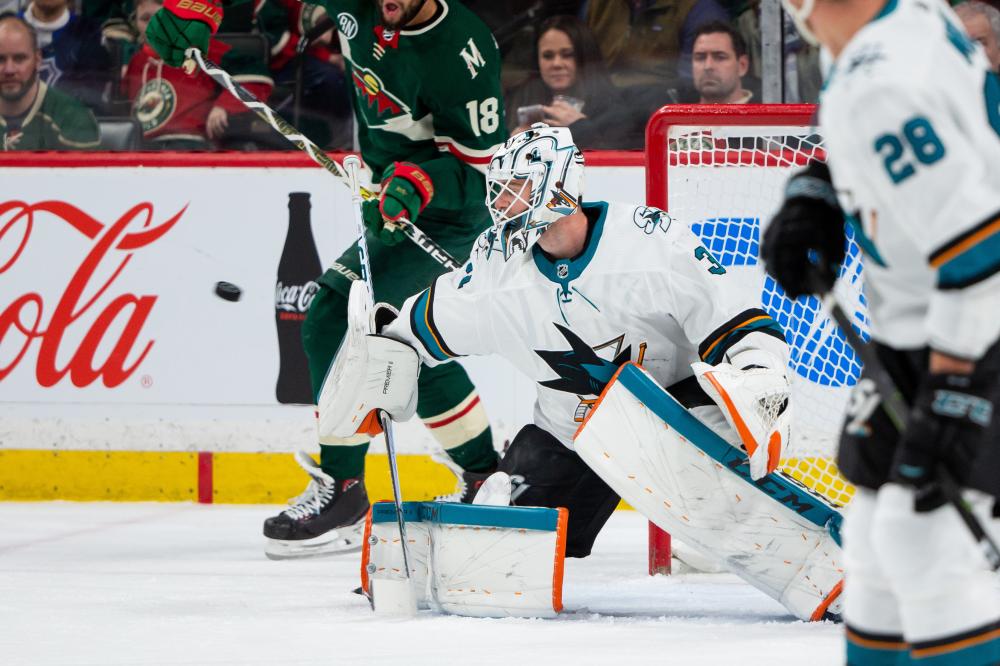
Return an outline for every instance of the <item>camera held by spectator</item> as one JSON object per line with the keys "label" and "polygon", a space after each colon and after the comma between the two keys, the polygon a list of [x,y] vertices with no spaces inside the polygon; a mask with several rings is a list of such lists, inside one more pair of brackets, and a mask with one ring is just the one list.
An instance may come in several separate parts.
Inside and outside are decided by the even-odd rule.
{"label": "camera held by spectator", "polygon": [[95,148],[98,144],[99,132],[96,120],[90,110],[69,96],[50,87],[40,79],[42,56],[34,29],[21,18],[9,14],[0,17],[0,140],[0,150],[50,150]]}

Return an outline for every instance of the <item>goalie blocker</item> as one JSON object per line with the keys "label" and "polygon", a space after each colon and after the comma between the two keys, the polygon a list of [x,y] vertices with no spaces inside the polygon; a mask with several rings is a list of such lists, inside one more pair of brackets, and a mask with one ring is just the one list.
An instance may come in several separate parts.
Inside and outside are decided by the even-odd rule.
{"label": "goalie blocker", "polygon": [[801,620],[831,619],[840,615],[843,562],[839,539],[840,513],[830,505],[778,471],[753,481],[747,456],[732,444],[740,439],[715,406],[693,408],[690,412],[655,382],[647,372],[630,362],[620,368],[575,436],[575,450],[608,485],[655,524],[679,538],[778,601]]}

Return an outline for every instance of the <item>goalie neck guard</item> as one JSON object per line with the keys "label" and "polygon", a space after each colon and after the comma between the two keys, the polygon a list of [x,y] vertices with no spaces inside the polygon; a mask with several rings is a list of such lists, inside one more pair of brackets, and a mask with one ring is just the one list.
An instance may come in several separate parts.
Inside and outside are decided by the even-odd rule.
{"label": "goalie neck guard", "polygon": [[583,155],[574,143],[569,129],[537,123],[530,129],[515,135],[506,141],[493,156],[486,172],[487,190],[486,203],[493,220],[493,233],[503,249],[505,260],[530,248],[547,226],[559,219],[577,211],[581,200],[583,185]]}

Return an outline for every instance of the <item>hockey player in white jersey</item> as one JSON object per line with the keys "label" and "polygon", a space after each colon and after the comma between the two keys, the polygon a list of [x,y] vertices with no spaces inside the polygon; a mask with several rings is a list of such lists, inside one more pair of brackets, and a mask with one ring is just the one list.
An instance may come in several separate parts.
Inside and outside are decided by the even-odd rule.
{"label": "hockey player in white jersey", "polygon": [[[430,366],[468,355],[500,354],[537,383],[534,423],[524,427],[512,441],[498,469],[512,477],[515,505],[569,508],[566,556],[584,557],[622,496],[636,506],[648,496],[673,509],[662,516],[647,515],[700,551],[719,561],[786,605],[798,618],[815,619],[839,612],[840,550],[825,524],[811,522],[749,484],[774,472],[789,431],[788,349],[780,326],[760,307],[759,293],[727,272],[684,224],[655,208],[604,202],[582,203],[584,160],[567,129],[538,125],[507,140],[487,168],[488,203],[495,225],[478,240],[468,263],[406,301],[395,320],[384,326],[385,308],[375,308],[381,336],[350,334],[337,358],[320,399],[320,427],[342,432],[364,427],[373,408],[383,408],[395,418],[405,418],[412,399],[410,347]],[[730,443],[722,443],[731,452],[745,449],[750,461],[745,480],[734,475],[635,401],[593,408],[630,362],[639,363],[655,394],[664,395],[663,387]],[[621,448],[621,459],[641,452],[657,476],[638,488],[635,474],[618,474],[600,464]],[[574,449],[574,435],[581,429],[589,434],[589,466]],[[610,413],[612,428],[581,426],[586,416]],[[622,420],[656,424],[649,437],[636,437],[638,426],[615,420],[624,408]],[[354,331],[364,334],[366,321]]]}
{"label": "hockey player in white jersey", "polygon": [[853,417],[867,424],[844,434],[838,459],[842,473],[859,487],[845,521],[847,656],[850,664],[1000,664],[1000,597],[996,581],[955,510],[945,503],[936,479],[942,465],[969,490],[966,495],[988,526],[1000,488],[1000,445],[993,413],[1000,380],[1000,86],[981,49],[967,35],[946,3],[934,0],[784,0],[804,36],[816,39],[834,57],[820,101],[820,128],[826,140],[828,165],[813,164],[788,182],[785,202],[765,234],[763,253],[768,269],[790,295],[829,291],[844,255],[845,218],[868,256],[864,276],[876,352],[912,409],[901,434],[880,407]]}

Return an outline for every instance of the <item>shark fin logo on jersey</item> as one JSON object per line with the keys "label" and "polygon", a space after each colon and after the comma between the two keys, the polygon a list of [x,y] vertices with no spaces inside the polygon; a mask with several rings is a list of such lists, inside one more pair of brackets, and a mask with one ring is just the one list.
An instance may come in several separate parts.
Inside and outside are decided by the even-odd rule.
{"label": "shark fin logo on jersey", "polygon": [[641,206],[635,209],[633,213],[633,222],[648,235],[652,235],[655,230],[658,229],[665,233],[668,231],[673,219],[665,212],[656,208]]}
{"label": "shark fin logo on jersey", "polygon": [[369,69],[360,67],[352,71],[352,78],[357,94],[367,101],[368,110],[374,111],[376,121],[386,115],[393,117],[409,111],[399,99],[387,92],[380,78]]}
{"label": "shark fin logo on jersey", "polygon": [[[624,334],[593,347],[589,345],[569,329],[556,323],[552,323],[570,345],[570,349],[561,351],[534,350],[537,355],[559,376],[555,379],[539,382],[540,386],[577,395],[581,401],[574,415],[574,420],[580,422],[596,400],[585,397],[599,395],[621,365],[631,359],[631,345],[623,349],[624,341]],[[611,359],[603,358],[598,353],[605,350],[610,350],[605,355],[611,356]]]}
{"label": "shark fin logo on jersey", "polygon": [[579,202],[568,193],[564,189],[560,188],[553,197],[545,206],[555,212],[560,214],[569,215],[573,213],[578,207]]}
{"label": "shark fin logo on jersey", "polygon": [[460,50],[459,56],[467,66],[472,79],[476,78],[481,68],[485,67],[486,62],[473,39],[470,37],[466,46]]}

